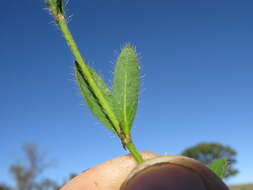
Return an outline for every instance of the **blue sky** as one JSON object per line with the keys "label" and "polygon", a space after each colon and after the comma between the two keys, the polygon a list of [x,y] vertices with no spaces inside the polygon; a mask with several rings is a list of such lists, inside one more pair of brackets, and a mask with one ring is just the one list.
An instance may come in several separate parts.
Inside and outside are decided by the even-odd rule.
{"label": "blue sky", "polygon": [[[253,22],[252,1],[222,0],[205,1],[195,0],[144,1],[102,0],[70,0],[66,10],[71,20],[69,25],[82,53],[92,66],[110,83],[112,78],[113,66],[120,50],[128,41],[135,46],[140,56],[141,71],[143,76],[139,107],[133,130],[133,137],[138,148],[162,154],[178,154],[184,149],[202,141],[217,142],[232,146],[238,152],[236,168],[240,170],[239,174],[227,181],[232,184],[253,182],[252,148],[253,120],[253,74]],[[0,164],[0,182],[13,184],[8,169],[10,165],[23,158],[21,147],[25,142],[34,142],[38,144],[41,151],[46,151],[49,160],[54,160],[54,166],[43,174],[60,182],[73,172],[78,173],[85,169],[96,165],[106,160],[126,153],[121,147],[118,140],[93,117],[81,98],[73,76],[73,59],[60,33],[45,9],[44,1],[24,0],[1,1],[0,14],[1,31],[0,40],[1,44],[0,95],[0,145],[1,149]]]}

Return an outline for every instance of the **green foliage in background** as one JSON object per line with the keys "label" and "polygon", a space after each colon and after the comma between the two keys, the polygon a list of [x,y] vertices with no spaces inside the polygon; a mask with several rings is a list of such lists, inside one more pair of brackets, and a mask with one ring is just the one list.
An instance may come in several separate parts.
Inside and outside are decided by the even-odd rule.
{"label": "green foliage in background", "polygon": [[237,154],[235,150],[228,146],[223,145],[218,143],[200,143],[196,145],[188,148],[184,150],[181,154],[188,157],[198,160],[204,164],[208,166],[212,164],[214,162],[223,158],[227,158],[228,167],[225,173],[224,179],[235,175],[238,173],[238,170],[233,168],[236,162],[236,154]]}

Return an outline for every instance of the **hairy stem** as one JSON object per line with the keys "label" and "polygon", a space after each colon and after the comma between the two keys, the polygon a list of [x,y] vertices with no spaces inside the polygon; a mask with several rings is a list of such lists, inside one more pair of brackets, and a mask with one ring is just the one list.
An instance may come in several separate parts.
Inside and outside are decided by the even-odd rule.
{"label": "hairy stem", "polygon": [[144,163],[144,160],[140,154],[137,150],[135,146],[131,140],[130,142],[125,145],[132,155],[138,164],[142,163],[143,161]]}
{"label": "hairy stem", "polygon": [[127,148],[130,152],[136,161],[138,163],[142,163],[143,159],[132,142],[131,139],[127,138],[127,136],[122,129],[118,120],[109,104],[103,94],[100,90],[95,81],[89,68],[85,63],[85,61],[81,55],[75,42],[69,29],[67,25],[66,20],[64,15],[63,0],[46,0],[46,2],[49,7],[49,9],[53,15],[55,20],[58,24],[59,28],[63,35],[71,51],[75,58],[77,63],[80,67],[83,72],[84,76],[89,84],[89,85],[96,96],[99,102],[110,119],[114,127],[114,129],[117,134],[121,139],[123,146]]}
{"label": "hairy stem", "polygon": [[97,97],[104,109],[110,118],[117,133],[118,132],[120,131],[119,124],[119,123],[116,117],[112,111],[108,103],[99,89],[96,84],[89,70],[89,69],[85,63],[85,61],[82,57],[74,40],[70,31],[69,30],[67,25],[63,16],[61,17],[58,16],[57,22],[62,33],[69,47],[77,62],[81,68],[84,73],[84,74],[87,79],[87,81],[90,85],[94,93]]}

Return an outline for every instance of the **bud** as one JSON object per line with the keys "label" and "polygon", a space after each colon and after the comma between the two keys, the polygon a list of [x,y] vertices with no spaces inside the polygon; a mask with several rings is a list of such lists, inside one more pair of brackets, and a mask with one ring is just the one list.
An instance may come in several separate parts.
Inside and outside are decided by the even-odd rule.
{"label": "bud", "polygon": [[52,14],[57,15],[59,14],[64,15],[64,0],[45,0],[45,2],[47,5],[49,9]]}

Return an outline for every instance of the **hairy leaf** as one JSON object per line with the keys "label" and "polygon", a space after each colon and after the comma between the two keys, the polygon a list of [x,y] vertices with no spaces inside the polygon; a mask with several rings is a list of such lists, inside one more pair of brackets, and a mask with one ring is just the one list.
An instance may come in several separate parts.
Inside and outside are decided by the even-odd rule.
{"label": "hairy leaf", "polygon": [[139,66],[138,61],[138,57],[134,49],[130,45],[126,45],[122,50],[117,60],[114,73],[113,87],[112,89],[114,98],[116,102],[115,107],[115,111],[119,120],[120,120],[121,126],[126,133],[129,133],[135,116],[138,102],[139,85],[140,77]]}
{"label": "hairy leaf", "polygon": [[[103,106],[101,104],[96,96],[93,91],[92,91],[90,86],[78,63],[76,62],[74,67],[76,79],[78,84],[81,91],[81,93],[85,101],[92,112],[98,119],[101,122],[109,129],[115,133],[115,129],[109,117],[104,110]],[[96,84],[109,104],[111,105],[113,101],[112,102],[113,98],[111,92],[104,81],[102,79],[93,69],[89,67],[89,69]]]}
{"label": "hairy leaf", "polygon": [[209,167],[214,173],[222,179],[224,178],[228,167],[228,163],[226,158],[222,158],[212,163]]}

